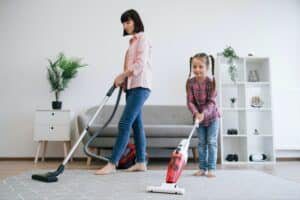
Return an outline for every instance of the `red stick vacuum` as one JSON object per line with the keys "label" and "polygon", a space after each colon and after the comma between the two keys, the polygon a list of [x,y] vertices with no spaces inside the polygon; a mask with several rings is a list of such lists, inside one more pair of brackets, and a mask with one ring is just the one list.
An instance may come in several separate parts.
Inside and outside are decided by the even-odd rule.
{"label": "red stick vacuum", "polygon": [[195,130],[198,126],[199,122],[196,120],[192,130],[189,135],[188,139],[183,139],[179,144],[172,154],[171,159],[169,163],[166,176],[165,183],[163,183],[159,186],[148,186],[146,190],[149,192],[162,193],[176,194],[180,194],[183,195],[185,191],[184,188],[180,188],[177,186],[177,182],[184,168],[187,163],[188,157],[188,152],[190,141]]}

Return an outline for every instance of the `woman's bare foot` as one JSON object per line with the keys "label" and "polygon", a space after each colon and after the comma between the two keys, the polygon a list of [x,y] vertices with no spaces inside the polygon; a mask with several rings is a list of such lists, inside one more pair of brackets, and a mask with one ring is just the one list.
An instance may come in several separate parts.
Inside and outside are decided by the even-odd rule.
{"label": "woman's bare foot", "polygon": [[216,175],[215,170],[208,170],[207,176],[208,178],[212,178],[216,177]]}
{"label": "woman's bare foot", "polygon": [[206,175],[206,171],[202,169],[201,169],[197,171],[192,175],[197,176],[202,176]]}
{"label": "woman's bare foot", "polygon": [[147,168],[146,163],[142,162],[144,163],[137,163],[126,170],[128,172],[143,171],[147,171]]}
{"label": "woman's bare foot", "polygon": [[95,175],[105,175],[109,174],[117,172],[116,171],[116,167],[115,165],[111,163],[107,163],[104,167],[100,169],[95,172]]}

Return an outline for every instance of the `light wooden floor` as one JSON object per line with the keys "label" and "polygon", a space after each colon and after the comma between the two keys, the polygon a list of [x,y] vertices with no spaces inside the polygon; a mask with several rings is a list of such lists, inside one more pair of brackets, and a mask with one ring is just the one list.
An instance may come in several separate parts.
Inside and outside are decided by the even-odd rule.
{"label": "light wooden floor", "polygon": [[[235,169],[245,170],[250,169],[259,170],[264,172],[270,174],[300,183],[300,161],[277,161],[277,163],[273,165],[264,165],[266,166],[260,164],[247,166],[248,165],[232,166],[224,166],[218,165],[218,169],[234,170]],[[36,169],[50,169],[55,170],[61,161],[57,160],[58,161],[51,161],[39,162],[35,165],[33,161],[27,160],[11,160],[7,161],[0,161],[0,181],[10,176],[17,175],[23,172]],[[74,161],[67,164],[67,169],[87,169],[91,170],[96,169],[104,165],[102,163],[96,162],[92,162],[91,166],[87,166],[85,161]],[[168,162],[168,160],[163,161],[159,160],[151,160],[149,163],[148,169],[157,170],[165,170]],[[190,161],[186,168],[187,169],[197,169],[197,163]]]}

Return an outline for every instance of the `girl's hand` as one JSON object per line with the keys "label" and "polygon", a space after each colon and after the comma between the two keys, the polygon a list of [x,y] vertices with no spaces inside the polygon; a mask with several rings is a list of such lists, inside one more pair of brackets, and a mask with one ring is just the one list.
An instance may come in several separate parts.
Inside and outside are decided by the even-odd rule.
{"label": "girl's hand", "polygon": [[196,112],[195,117],[199,122],[200,124],[204,119],[204,114],[202,113],[197,113]]}

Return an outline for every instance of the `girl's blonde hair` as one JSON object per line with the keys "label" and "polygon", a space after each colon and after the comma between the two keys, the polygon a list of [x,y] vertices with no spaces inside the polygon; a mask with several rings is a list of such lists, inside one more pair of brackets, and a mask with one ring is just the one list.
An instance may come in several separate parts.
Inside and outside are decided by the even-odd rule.
{"label": "girl's blonde hair", "polygon": [[191,75],[192,71],[192,60],[195,58],[205,58],[206,60],[207,69],[209,67],[209,63],[211,65],[212,75],[213,76],[212,87],[211,87],[213,91],[216,89],[216,83],[214,75],[215,61],[213,56],[212,55],[208,55],[205,53],[199,53],[197,54],[193,55],[195,56],[190,57],[189,64],[190,65],[188,78],[186,84],[186,92],[188,89],[188,84],[192,74]]}

